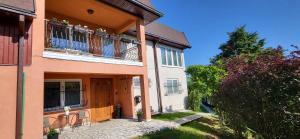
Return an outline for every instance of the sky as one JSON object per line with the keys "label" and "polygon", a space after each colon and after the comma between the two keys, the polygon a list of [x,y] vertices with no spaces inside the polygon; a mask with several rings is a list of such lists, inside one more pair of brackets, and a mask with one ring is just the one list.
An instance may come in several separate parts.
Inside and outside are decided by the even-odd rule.
{"label": "sky", "polygon": [[209,64],[209,59],[221,52],[219,49],[220,44],[225,43],[228,39],[227,33],[233,31],[239,26],[246,25],[246,30],[250,32],[257,32],[261,38],[266,39],[266,47],[276,47],[280,45],[287,50],[291,50],[291,45],[295,45],[300,46],[300,0],[152,0],[154,7],[165,15],[157,21],[164,24],[165,24],[177,30],[185,33],[192,47],[191,49],[185,49],[185,60],[186,66],[197,64],[205,65]]}

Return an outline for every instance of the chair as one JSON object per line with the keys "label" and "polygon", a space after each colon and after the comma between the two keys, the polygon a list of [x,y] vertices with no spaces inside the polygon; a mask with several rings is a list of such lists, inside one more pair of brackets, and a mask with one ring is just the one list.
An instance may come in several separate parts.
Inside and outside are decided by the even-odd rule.
{"label": "chair", "polygon": [[[84,120],[86,123],[89,122],[89,126],[91,126],[90,114],[89,111],[85,110],[79,110],[78,113],[71,118],[71,121],[72,123],[74,116],[76,119],[75,123],[72,125],[72,131],[74,131],[74,128],[84,125]],[[77,116],[79,118],[76,118]]]}
{"label": "chair", "polygon": [[[51,128],[51,125],[49,121],[49,118],[57,119],[58,118],[50,117],[43,117],[43,130],[47,132],[48,132],[49,128]],[[60,134],[61,132],[61,128],[59,128]]]}

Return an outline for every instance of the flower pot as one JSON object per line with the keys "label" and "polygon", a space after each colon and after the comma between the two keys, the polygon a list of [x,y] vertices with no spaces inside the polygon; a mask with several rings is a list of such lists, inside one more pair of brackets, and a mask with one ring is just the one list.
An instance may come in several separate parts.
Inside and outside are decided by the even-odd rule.
{"label": "flower pot", "polygon": [[138,121],[138,122],[142,122],[143,120],[143,115],[137,115]]}
{"label": "flower pot", "polygon": [[59,134],[55,134],[51,136],[47,135],[47,139],[58,139]]}

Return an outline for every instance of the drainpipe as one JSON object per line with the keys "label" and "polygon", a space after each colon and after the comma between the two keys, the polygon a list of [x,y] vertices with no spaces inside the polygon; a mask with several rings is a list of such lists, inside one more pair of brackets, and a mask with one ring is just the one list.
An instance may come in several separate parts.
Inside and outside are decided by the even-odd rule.
{"label": "drainpipe", "polygon": [[15,139],[22,139],[23,137],[24,118],[24,84],[23,63],[24,55],[23,51],[24,45],[25,24],[25,16],[23,15],[19,15],[19,29],[18,27],[19,33],[18,52],[18,56],[17,75],[17,89],[16,108],[16,129]]}
{"label": "drainpipe", "polygon": [[156,81],[157,90],[158,102],[158,108],[159,108],[158,110],[161,114],[162,112],[162,104],[161,95],[160,80],[158,65],[157,54],[156,48],[158,43],[159,43],[160,39],[156,40],[158,41],[152,42],[154,43],[153,45],[154,61]]}

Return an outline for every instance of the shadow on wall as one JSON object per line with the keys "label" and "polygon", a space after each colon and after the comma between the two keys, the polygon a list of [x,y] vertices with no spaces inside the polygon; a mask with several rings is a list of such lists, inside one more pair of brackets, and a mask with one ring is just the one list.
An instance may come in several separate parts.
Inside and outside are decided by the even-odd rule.
{"label": "shadow on wall", "polygon": [[173,106],[171,105],[167,106],[165,108],[166,113],[167,112],[172,112],[173,110]]}
{"label": "shadow on wall", "polygon": [[188,98],[188,96],[184,97],[184,101],[183,99],[184,103],[184,109],[188,109],[189,105]]}

